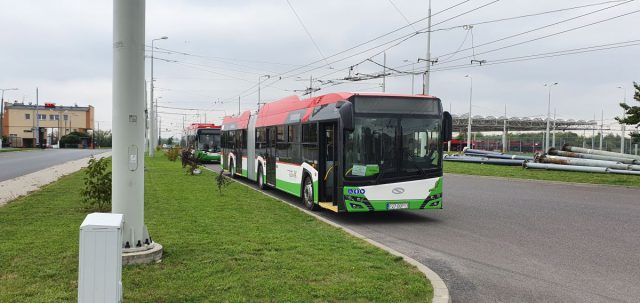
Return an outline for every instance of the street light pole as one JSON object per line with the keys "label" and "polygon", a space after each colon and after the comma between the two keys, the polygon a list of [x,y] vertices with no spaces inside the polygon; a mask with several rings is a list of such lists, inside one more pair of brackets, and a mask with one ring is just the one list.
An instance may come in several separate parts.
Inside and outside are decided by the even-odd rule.
{"label": "street light pole", "polygon": [[156,123],[156,117],[154,114],[154,79],[153,75],[154,57],[154,42],[158,40],[165,40],[169,38],[167,36],[163,36],[156,39],[152,39],[151,44],[151,52],[150,71],[150,75],[151,79],[150,84],[150,100],[151,104],[150,109],[151,107],[150,113],[151,121],[150,126],[151,124],[151,132],[150,136],[151,140],[149,140],[149,156],[154,158],[155,152],[155,148],[157,144],[155,140],[157,128]]}
{"label": "street light pole", "polygon": [[543,152],[546,152],[549,148],[550,140],[550,114],[551,94],[551,87],[559,84],[556,82],[552,84],[544,84],[545,87],[548,87],[548,109],[546,125],[546,131],[545,144],[543,148]]}
{"label": "street light pole", "polygon": [[3,141],[3,136],[4,130],[3,126],[4,112],[4,95],[5,91],[12,90],[18,90],[18,88],[7,88],[5,89],[0,89],[1,92],[2,90],[2,96],[0,99],[0,145],[0,149],[2,149]]}
{"label": "street light pole", "polygon": [[473,148],[471,144],[471,134],[472,114],[472,101],[473,83],[473,79],[470,75],[466,75],[464,76],[470,79],[470,85],[469,106],[468,124],[467,139],[467,147],[469,148]]}

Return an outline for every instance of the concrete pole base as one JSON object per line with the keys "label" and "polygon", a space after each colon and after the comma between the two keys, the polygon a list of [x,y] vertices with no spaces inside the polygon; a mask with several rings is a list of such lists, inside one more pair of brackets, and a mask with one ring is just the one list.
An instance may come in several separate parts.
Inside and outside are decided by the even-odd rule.
{"label": "concrete pole base", "polygon": [[123,265],[145,264],[154,263],[159,263],[161,260],[163,252],[163,246],[153,241],[150,245],[146,245],[142,247],[138,248],[123,249],[122,260]]}

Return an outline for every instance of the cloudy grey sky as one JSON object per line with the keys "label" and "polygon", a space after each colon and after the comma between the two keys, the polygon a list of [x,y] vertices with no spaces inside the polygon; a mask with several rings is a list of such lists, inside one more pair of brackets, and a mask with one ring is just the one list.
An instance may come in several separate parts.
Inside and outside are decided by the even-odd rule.
{"label": "cloudy grey sky", "polygon": [[[340,81],[351,74],[382,74],[383,50],[387,55],[387,66],[394,69],[386,80],[386,92],[411,93],[411,70],[424,71],[424,63],[411,64],[426,54],[427,0],[331,0],[321,1],[283,0],[255,1],[147,0],[147,41],[162,36],[170,38],[158,42],[155,63],[156,92],[161,106],[200,109],[194,112],[161,107],[163,113],[188,113],[187,122],[203,121],[206,112],[208,122],[219,122],[222,114],[237,112],[237,99],[240,94],[243,109],[256,109],[259,75],[273,75],[271,79],[263,79],[262,100],[267,101],[295,94],[307,87],[311,76],[319,79],[313,85],[324,88],[319,93],[338,91],[381,91],[381,79],[354,82]],[[561,118],[590,119],[604,109],[606,125],[621,112],[616,103],[622,100],[625,86],[628,100],[632,97],[632,81],[640,81],[639,42],[638,26],[640,1],[463,0],[451,1],[433,0],[432,57],[439,60],[432,68],[431,94],[439,97],[456,115],[468,112],[470,80],[464,75],[473,76],[473,114],[500,116],[506,103],[509,116],[546,116],[547,89],[542,84],[560,82],[552,91],[552,106]],[[62,104],[94,105],[102,128],[111,128],[112,22],[112,1],[102,0],[14,1],[0,0],[0,87],[19,87],[19,92],[7,92],[5,99],[35,102],[35,87],[40,88],[40,102],[56,102]],[[182,126],[182,115],[162,114],[165,128],[176,134]],[[420,92],[422,77],[415,77],[415,92]],[[469,64],[474,59],[487,61],[481,66]],[[293,12],[292,6],[312,38],[313,42]]]}

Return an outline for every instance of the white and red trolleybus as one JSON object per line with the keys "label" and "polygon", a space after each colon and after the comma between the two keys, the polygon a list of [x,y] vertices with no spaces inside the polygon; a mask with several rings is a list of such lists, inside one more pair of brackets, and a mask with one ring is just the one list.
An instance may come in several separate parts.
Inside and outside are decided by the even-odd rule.
{"label": "white and red trolleybus", "polygon": [[219,125],[202,123],[193,123],[184,130],[183,139],[181,144],[183,148],[193,148],[196,157],[203,162],[220,162],[221,136],[221,126]]}
{"label": "white and red trolleybus", "polygon": [[323,208],[338,212],[352,212],[383,211],[401,209],[442,209],[442,143],[451,139],[452,121],[450,114],[442,111],[441,101],[436,97],[420,95],[398,95],[374,93],[332,93],[303,100],[295,96],[266,104],[257,113],[245,112],[237,116],[225,117],[222,128],[222,165],[233,177],[241,176],[257,182],[261,189],[275,188],[301,198],[306,207],[313,210]]}

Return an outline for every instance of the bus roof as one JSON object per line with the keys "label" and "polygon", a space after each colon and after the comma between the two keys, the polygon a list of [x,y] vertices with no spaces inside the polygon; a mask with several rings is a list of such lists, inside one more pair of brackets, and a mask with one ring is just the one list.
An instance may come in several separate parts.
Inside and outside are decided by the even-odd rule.
{"label": "bus roof", "polygon": [[[301,100],[298,96],[291,96],[265,104],[259,111],[257,115],[256,127],[261,127],[275,125],[286,124],[288,118],[290,113],[296,111],[300,111],[301,117],[300,121],[304,122],[308,121],[314,108],[322,105],[333,104],[339,101],[347,100],[353,96],[379,96],[392,97],[415,98],[435,98],[428,95],[395,94],[362,92],[364,93],[348,92],[342,92],[340,93],[331,93],[311,98]],[[228,116],[223,119],[223,125],[226,130],[233,129],[246,129],[251,115],[251,111],[245,111],[239,116]]]}
{"label": "bus roof", "polygon": [[222,125],[225,130],[242,129],[246,129],[248,126],[249,119],[251,115],[251,112],[247,110],[240,115],[238,116],[225,116],[223,119]]}

